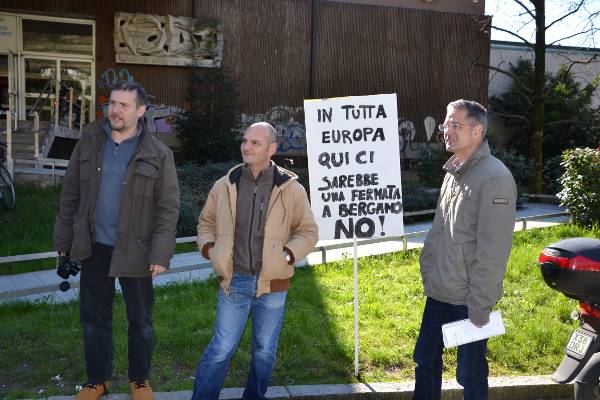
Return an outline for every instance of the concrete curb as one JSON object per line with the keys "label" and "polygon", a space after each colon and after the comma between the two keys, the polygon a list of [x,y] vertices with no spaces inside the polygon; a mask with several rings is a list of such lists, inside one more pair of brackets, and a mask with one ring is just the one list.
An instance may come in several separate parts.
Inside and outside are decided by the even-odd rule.
{"label": "concrete curb", "polygon": [[[329,400],[342,399],[360,400],[365,399],[411,400],[414,386],[414,381],[405,381],[407,382],[310,385],[280,386],[270,387],[267,393],[268,399],[325,399]],[[547,376],[520,376],[516,377],[492,377],[488,380],[490,385],[489,400],[560,400],[573,399],[573,389],[572,384],[564,385],[558,385]],[[462,387],[454,380],[443,381],[442,394],[442,400],[462,400]],[[155,392],[155,400],[190,400],[192,392],[188,390],[173,392]],[[240,399],[244,388],[226,388],[221,391],[220,400],[233,400]],[[107,400],[130,400],[130,394],[110,394]],[[72,400],[74,396],[52,396],[47,400]]]}

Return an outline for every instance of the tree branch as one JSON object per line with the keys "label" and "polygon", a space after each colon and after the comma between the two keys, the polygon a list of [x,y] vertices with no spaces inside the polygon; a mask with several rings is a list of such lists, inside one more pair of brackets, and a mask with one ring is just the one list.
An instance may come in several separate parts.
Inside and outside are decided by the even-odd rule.
{"label": "tree branch", "polygon": [[495,116],[499,116],[500,117],[517,119],[522,120],[529,124],[531,121],[526,117],[522,115],[512,114],[496,112],[492,110],[490,110],[489,113]]}
{"label": "tree branch", "polygon": [[561,54],[560,56],[568,60],[570,64],[568,68],[567,69],[567,74],[570,74],[572,67],[577,64],[589,64],[593,62],[598,56],[598,54],[595,54],[590,57],[587,61],[583,61],[573,60],[566,55]]}
{"label": "tree branch", "polygon": [[572,38],[577,36],[591,33],[598,30],[598,28],[591,27],[589,29],[575,33],[571,35],[558,39],[548,44],[549,45],[553,45],[557,43],[558,42]]}
{"label": "tree branch", "polygon": [[535,46],[531,43],[531,42],[514,32],[509,30],[492,25],[491,27],[496,30],[510,34],[518,38],[524,42],[527,45],[532,48]]}
{"label": "tree branch", "polygon": [[525,11],[528,14],[534,19],[535,19],[535,15],[524,3],[519,0],[513,0],[513,1],[521,6]]}
{"label": "tree branch", "polygon": [[559,121],[554,121],[545,123],[545,127],[550,127],[556,125],[565,124],[570,123],[568,124],[587,125],[592,125],[593,123],[592,121],[572,120],[557,120]]}
{"label": "tree branch", "polygon": [[549,25],[545,26],[545,30],[547,30],[553,25],[557,23],[578,12],[579,10],[585,2],[587,0],[580,0],[579,4],[574,9],[550,23]]}
{"label": "tree branch", "polygon": [[506,75],[510,77],[523,89],[525,93],[532,93],[532,90],[520,79],[514,74],[508,71],[504,70],[500,68],[494,67],[490,65],[487,65],[481,64],[477,59],[473,61],[473,65],[484,68],[492,70]]}

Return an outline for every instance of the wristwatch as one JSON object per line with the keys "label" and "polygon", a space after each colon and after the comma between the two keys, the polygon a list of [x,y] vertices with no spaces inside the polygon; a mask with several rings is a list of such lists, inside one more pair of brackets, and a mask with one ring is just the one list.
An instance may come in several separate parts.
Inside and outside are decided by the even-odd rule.
{"label": "wristwatch", "polygon": [[287,263],[290,263],[292,260],[292,258],[288,251],[285,248],[283,251],[283,256]]}

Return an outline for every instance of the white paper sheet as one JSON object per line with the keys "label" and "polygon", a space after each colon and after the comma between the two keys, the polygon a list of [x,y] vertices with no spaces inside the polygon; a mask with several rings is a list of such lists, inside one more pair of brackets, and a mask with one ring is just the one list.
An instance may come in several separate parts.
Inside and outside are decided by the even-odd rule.
{"label": "white paper sheet", "polygon": [[487,324],[480,328],[471,323],[469,319],[462,320],[442,325],[443,340],[445,348],[453,347],[499,335],[505,334],[505,330],[500,311],[493,311],[490,315],[490,320]]}

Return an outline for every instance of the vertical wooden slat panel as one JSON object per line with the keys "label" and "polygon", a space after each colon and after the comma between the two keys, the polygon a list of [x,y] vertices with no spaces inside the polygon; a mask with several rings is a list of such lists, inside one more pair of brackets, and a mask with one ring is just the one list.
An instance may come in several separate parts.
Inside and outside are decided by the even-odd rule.
{"label": "vertical wooden slat panel", "polygon": [[429,115],[439,121],[445,114],[445,106],[450,101],[463,97],[487,103],[487,77],[485,69],[472,66],[474,59],[487,64],[489,57],[489,36],[480,32],[484,18],[462,14],[442,13],[420,10],[354,5],[323,1],[318,8],[317,25],[316,96],[321,98],[348,95],[363,95],[379,93],[398,93],[399,115],[414,122],[417,129],[417,141],[425,141],[424,118]]}
{"label": "vertical wooden slat panel", "polygon": [[222,19],[224,24],[224,57],[223,62],[226,68],[230,69],[240,82],[242,110],[247,113],[263,113],[276,105],[301,106],[303,100],[308,94],[310,20],[308,0],[205,0],[196,2],[198,17]]}

